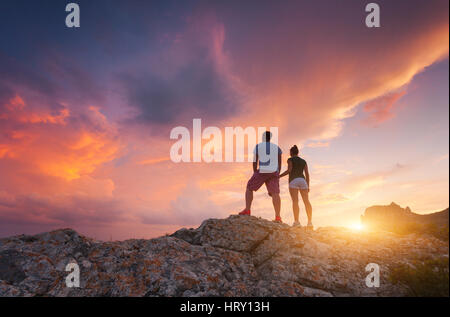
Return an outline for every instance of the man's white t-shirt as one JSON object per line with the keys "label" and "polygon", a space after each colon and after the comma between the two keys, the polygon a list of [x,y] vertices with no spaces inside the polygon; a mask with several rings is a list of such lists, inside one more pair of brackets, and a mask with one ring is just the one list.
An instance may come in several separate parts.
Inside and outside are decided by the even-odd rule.
{"label": "man's white t-shirt", "polygon": [[259,173],[272,173],[278,171],[278,156],[282,154],[282,150],[276,144],[269,142],[262,142],[257,144],[254,150],[254,158],[256,158],[256,154],[258,154],[259,166]]}

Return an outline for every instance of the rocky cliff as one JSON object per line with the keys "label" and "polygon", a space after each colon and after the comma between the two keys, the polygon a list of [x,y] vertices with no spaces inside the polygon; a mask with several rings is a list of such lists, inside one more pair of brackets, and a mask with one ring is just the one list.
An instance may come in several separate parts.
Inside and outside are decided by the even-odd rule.
{"label": "rocky cliff", "polygon": [[[400,236],[384,232],[360,232],[339,228],[320,228],[314,231],[307,231],[302,228],[293,228],[254,217],[232,216],[226,219],[208,219],[198,229],[182,229],[171,235],[149,240],[131,240],[112,242],[97,241],[80,235],[69,228],[31,236],[23,235],[0,239],[0,296],[404,296],[408,291],[404,285],[391,283],[390,272],[396,265],[427,259],[448,258],[448,244],[433,237],[416,235]],[[368,273],[364,269],[368,263],[377,263],[380,268],[381,278],[379,287],[367,288],[365,280]],[[70,288],[66,286],[66,278],[70,272],[65,271],[67,264],[72,262],[77,263],[80,271],[80,288]]]}

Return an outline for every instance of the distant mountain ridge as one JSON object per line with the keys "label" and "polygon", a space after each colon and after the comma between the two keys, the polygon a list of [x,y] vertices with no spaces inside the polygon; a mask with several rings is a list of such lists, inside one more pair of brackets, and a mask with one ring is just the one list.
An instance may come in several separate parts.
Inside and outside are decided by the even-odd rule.
{"label": "distant mountain ridge", "polygon": [[448,228],[449,222],[449,208],[441,211],[428,214],[419,214],[412,212],[409,207],[404,208],[393,202],[389,205],[379,205],[368,207],[365,211],[364,215],[361,216],[362,223],[367,227],[377,229],[383,229],[396,232],[401,231],[408,233],[416,231],[422,231],[429,229],[439,230],[446,227]]}

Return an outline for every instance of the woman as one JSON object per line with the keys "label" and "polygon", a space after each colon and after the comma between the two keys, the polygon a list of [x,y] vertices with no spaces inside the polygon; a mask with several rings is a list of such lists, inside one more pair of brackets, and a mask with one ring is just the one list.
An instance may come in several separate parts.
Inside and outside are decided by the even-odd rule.
{"label": "woman", "polygon": [[303,200],[305,206],[308,219],[307,229],[313,229],[312,220],[312,207],[308,197],[309,189],[309,174],[308,167],[306,161],[298,156],[299,151],[297,146],[295,144],[290,150],[290,157],[287,162],[289,168],[279,176],[282,177],[289,174],[289,189],[293,204],[294,220],[293,226],[300,226],[299,217],[299,213],[298,194],[299,190]]}

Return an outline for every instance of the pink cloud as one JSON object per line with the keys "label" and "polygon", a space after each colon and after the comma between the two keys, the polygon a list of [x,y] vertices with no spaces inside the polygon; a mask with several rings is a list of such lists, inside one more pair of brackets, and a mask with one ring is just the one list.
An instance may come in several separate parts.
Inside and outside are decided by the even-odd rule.
{"label": "pink cloud", "polygon": [[369,113],[369,117],[364,120],[365,123],[372,125],[378,125],[388,120],[393,118],[395,115],[393,109],[400,98],[406,94],[406,90],[402,90],[404,91],[393,92],[377,98],[366,103],[363,108],[365,112]]}

